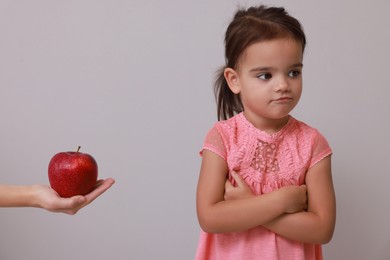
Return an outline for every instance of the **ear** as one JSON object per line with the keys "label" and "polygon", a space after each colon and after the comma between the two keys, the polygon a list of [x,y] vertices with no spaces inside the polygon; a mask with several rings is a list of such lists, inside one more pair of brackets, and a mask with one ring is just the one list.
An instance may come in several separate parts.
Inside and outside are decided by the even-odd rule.
{"label": "ear", "polygon": [[224,71],[224,76],[227,83],[231,91],[235,94],[239,94],[240,92],[240,84],[239,78],[237,73],[234,69],[230,68],[226,68]]}

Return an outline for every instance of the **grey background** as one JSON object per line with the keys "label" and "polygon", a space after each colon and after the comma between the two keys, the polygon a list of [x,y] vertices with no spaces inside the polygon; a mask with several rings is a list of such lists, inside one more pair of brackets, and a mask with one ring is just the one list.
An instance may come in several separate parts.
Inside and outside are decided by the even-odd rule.
{"label": "grey background", "polygon": [[[47,166],[51,156],[60,151],[75,150],[79,144],[84,152],[92,154],[98,162],[100,178],[114,177],[117,182],[106,194],[72,217],[36,209],[0,209],[0,260],[44,259],[194,259],[199,230],[195,209],[195,193],[200,161],[198,153],[206,133],[216,119],[212,87],[215,72],[223,63],[223,34],[238,4],[248,6],[261,1],[200,0],[196,1],[171,0],[127,1],[80,0],[56,1],[50,0],[22,1],[0,0],[0,182],[11,184],[47,183]],[[338,206],[337,225],[333,240],[324,247],[326,259],[390,259],[390,224],[388,150],[390,146],[388,113],[390,109],[389,71],[390,21],[388,17],[390,0],[362,1],[286,1],[262,1],[266,4],[282,5],[302,22],[309,40],[304,62],[304,94],[293,115],[321,130],[334,149],[333,170]]]}

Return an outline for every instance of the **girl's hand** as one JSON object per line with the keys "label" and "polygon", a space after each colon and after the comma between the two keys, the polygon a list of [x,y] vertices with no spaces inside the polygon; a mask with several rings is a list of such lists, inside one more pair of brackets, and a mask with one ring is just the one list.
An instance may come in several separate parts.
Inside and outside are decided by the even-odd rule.
{"label": "girl's hand", "polygon": [[[294,213],[303,211],[307,210],[307,192],[306,185],[296,186],[292,185],[290,186],[283,187],[278,190],[274,191],[279,193],[282,197],[280,198],[285,205],[285,213]],[[233,186],[229,180],[226,180],[225,185],[225,189],[224,200],[230,200],[243,199],[250,198],[255,196],[250,188],[241,176],[241,175],[233,171],[231,174],[233,178],[237,184],[237,187]]]}
{"label": "girl's hand", "polygon": [[59,212],[67,214],[72,215],[76,214],[79,210],[89,204],[98,197],[102,194],[113,185],[115,181],[110,178],[105,180],[99,180],[96,185],[95,189],[88,194],[84,196],[76,196],[69,198],[63,198],[58,195],[57,192],[50,187],[45,185],[34,185],[33,188],[35,192],[36,205],[49,211],[54,212]]}
{"label": "girl's hand", "polygon": [[285,203],[285,213],[294,213],[303,211],[307,210],[307,190],[306,185],[297,186],[293,185],[289,186],[286,186],[276,191],[280,193],[283,197],[282,199]]}
{"label": "girl's hand", "polygon": [[239,174],[233,171],[231,174],[233,178],[237,184],[237,187],[233,186],[231,182],[228,180],[226,180],[225,185],[225,190],[224,199],[227,200],[244,199],[253,197],[254,195],[251,189],[244,180]]}

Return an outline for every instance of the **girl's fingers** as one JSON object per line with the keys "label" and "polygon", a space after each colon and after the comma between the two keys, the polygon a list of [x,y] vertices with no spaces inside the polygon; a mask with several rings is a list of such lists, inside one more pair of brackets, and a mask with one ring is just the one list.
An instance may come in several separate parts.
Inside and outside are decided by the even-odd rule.
{"label": "girl's fingers", "polygon": [[226,179],[225,184],[225,190],[229,190],[229,189],[234,187],[230,181],[228,180],[230,179]]}
{"label": "girl's fingers", "polygon": [[243,178],[242,179],[241,175],[234,171],[232,171],[231,174],[233,178],[237,184],[238,187],[246,187],[247,185]]}

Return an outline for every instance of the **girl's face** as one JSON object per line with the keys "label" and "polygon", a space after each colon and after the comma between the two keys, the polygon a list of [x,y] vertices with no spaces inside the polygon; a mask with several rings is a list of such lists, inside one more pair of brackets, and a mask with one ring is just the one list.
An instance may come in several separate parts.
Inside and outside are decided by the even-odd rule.
{"label": "girl's face", "polygon": [[236,70],[228,68],[225,71],[225,76],[230,88],[235,94],[239,94],[244,107],[244,113],[247,119],[255,126],[263,130],[272,132],[277,131],[287,122],[289,114],[299,101],[302,90],[302,57],[303,59],[302,47],[300,43],[291,39],[276,39],[274,40],[266,41],[255,43],[249,46],[240,58],[238,66]]}

